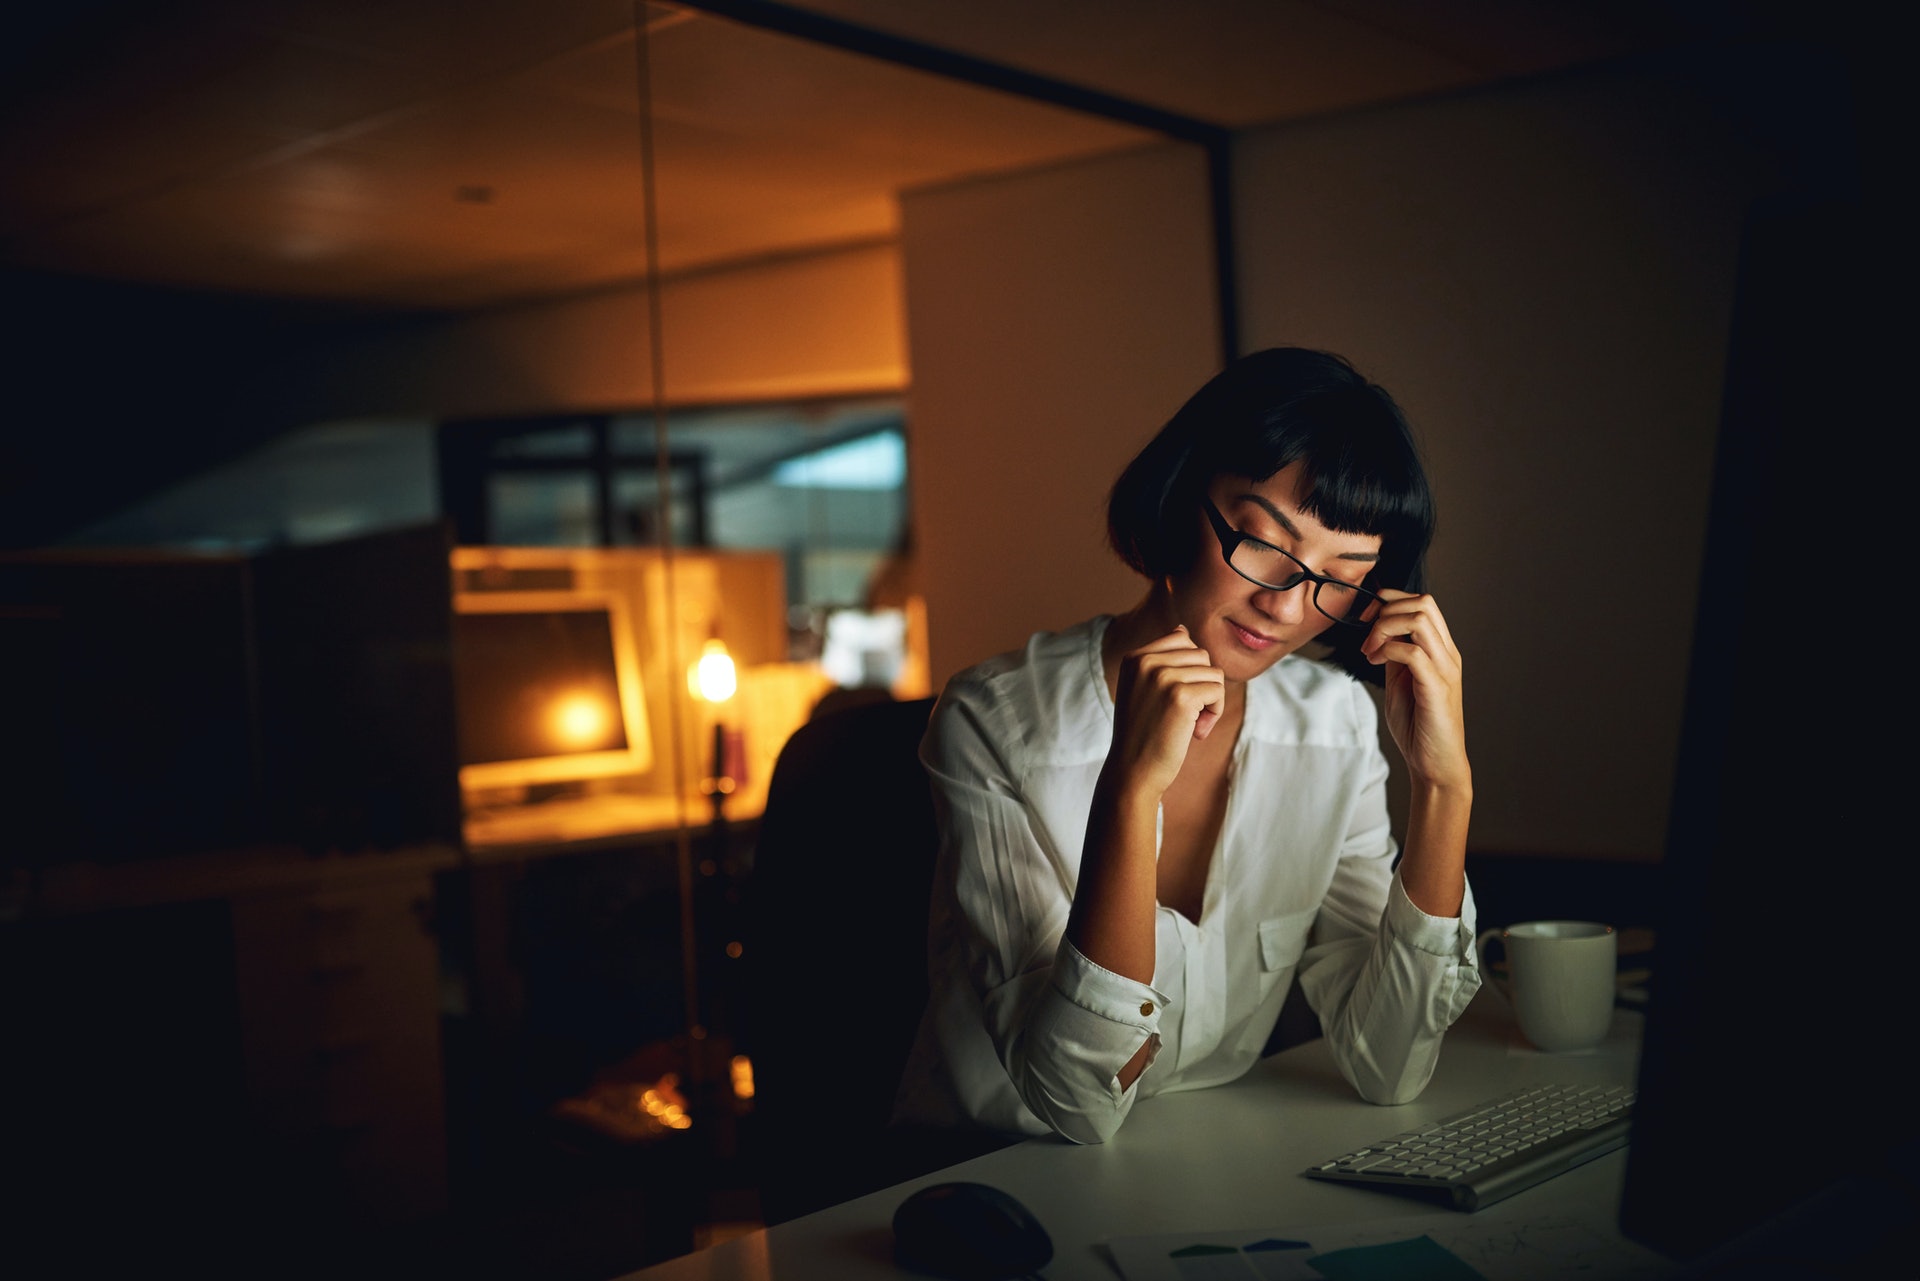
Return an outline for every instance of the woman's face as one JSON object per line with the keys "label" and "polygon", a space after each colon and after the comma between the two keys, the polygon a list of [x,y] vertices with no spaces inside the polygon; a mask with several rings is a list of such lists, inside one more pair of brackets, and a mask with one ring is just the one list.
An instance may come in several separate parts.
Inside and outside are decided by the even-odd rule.
{"label": "woman's face", "polygon": [[[1167,580],[1174,617],[1230,680],[1247,681],[1336,624],[1312,605],[1313,584],[1304,582],[1284,592],[1266,588],[1239,575],[1224,561],[1220,543],[1204,512],[1197,507],[1191,517],[1201,529],[1195,561],[1187,571]],[[1216,476],[1205,491],[1233,529],[1286,551],[1316,573],[1358,585],[1377,562],[1381,546],[1380,536],[1336,532],[1300,509],[1301,464],[1293,462],[1260,482],[1227,475]]]}

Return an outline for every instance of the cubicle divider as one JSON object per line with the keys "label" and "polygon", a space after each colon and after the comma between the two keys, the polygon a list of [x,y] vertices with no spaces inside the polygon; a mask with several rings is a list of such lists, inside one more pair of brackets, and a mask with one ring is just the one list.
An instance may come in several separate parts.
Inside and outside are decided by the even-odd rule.
{"label": "cubicle divider", "polygon": [[[605,781],[634,795],[684,784],[690,800],[647,828],[472,848],[463,831],[452,602],[462,562],[438,524],[252,554],[39,551],[0,559],[0,651],[10,695],[0,726],[8,815],[0,849],[0,1035],[6,1042],[3,1169],[11,1182],[45,1182],[52,1208],[86,1209],[97,1160],[142,1172],[143,1222],[170,1221],[181,1240],[233,1247],[239,1219],[341,1243],[378,1224],[537,1216],[566,1199],[601,1204],[616,1192],[647,1203],[619,1256],[630,1262],[689,1246],[692,1222],[709,1213],[703,1183],[743,1100],[728,1088],[730,905],[751,861],[754,816],[785,730],[805,719],[824,679],[788,666],[778,556],[680,554],[670,577],[657,550],[528,553],[519,569],[560,558],[583,586],[628,594],[643,625],[676,616],[688,635],[640,634],[658,777]],[[749,718],[749,759],[718,813],[701,786],[704,729],[673,651],[697,654],[722,611],[740,679],[728,714]],[[621,1133],[580,1107],[610,1075],[689,1101],[689,1024],[704,1033],[719,1109],[698,1113],[698,1132]],[[684,946],[677,844],[686,816],[697,944]],[[537,1165],[497,1179],[515,1158]],[[678,740],[667,709],[681,699]]]}

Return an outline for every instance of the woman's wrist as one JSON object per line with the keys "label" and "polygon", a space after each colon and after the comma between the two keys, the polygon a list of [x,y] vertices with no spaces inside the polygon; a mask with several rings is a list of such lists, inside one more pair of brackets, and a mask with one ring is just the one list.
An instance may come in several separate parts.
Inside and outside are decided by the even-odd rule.
{"label": "woman's wrist", "polygon": [[1410,798],[1408,825],[1400,867],[1401,885],[1415,906],[1432,917],[1457,918],[1463,901],[1465,855],[1472,797],[1471,784],[1447,786],[1416,782]]}
{"label": "woman's wrist", "polygon": [[1470,811],[1473,799],[1472,775],[1468,773],[1459,779],[1446,781],[1412,780],[1409,789],[1409,803],[1433,810],[1449,810]]}
{"label": "woman's wrist", "polygon": [[1104,773],[1094,791],[1092,821],[1097,828],[1115,833],[1145,829],[1151,832],[1156,824],[1161,798],[1157,790],[1136,780],[1107,777]]}

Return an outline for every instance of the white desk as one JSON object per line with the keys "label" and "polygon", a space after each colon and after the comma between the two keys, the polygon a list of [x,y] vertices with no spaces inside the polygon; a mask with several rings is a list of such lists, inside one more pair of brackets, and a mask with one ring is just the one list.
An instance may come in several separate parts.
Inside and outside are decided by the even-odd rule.
{"label": "white desk", "polygon": [[[1632,1084],[1637,1065],[1640,1016],[1622,1010],[1608,1044],[1585,1054],[1556,1056],[1534,1052],[1520,1040],[1502,998],[1488,986],[1450,1033],[1436,1075],[1418,1101],[1392,1109],[1361,1101],[1335,1069],[1323,1040],[1311,1042],[1262,1061],[1241,1080],[1226,1086],[1141,1100],[1114,1139],[1098,1147],[1035,1139],[631,1275],[628,1281],[853,1281],[911,1276],[892,1264],[891,1214],[915,1187],[954,1179],[994,1184],[1023,1201],[1048,1230],[1056,1251],[1044,1274],[1048,1281],[1116,1281],[1118,1273],[1098,1243],[1115,1236],[1271,1228],[1430,1216],[1440,1211],[1427,1201],[1303,1178],[1298,1171],[1378,1138],[1461,1110],[1481,1099],[1534,1082]],[[1610,1225],[1616,1212],[1627,1159],[1622,1148],[1482,1212],[1576,1210]]]}

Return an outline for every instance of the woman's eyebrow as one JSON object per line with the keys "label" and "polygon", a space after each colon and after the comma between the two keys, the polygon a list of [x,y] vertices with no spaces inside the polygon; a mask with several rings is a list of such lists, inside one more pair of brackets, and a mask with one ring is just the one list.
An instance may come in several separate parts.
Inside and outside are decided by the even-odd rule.
{"label": "woman's eyebrow", "polygon": [[1250,501],[1264,510],[1277,525],[1288,535],[1297,539],[1302,537],[1301,532],[1294,522],[1265,497],[1255,493],[1247,493],[1240,496],[1245,501]]}
{"label": "woman's eyebrow", "polygon": [[[1271,502],[1259,494],[1249,492],[1239,496],[1245,501],[1249,501],[1260,507],[1288,536],[1298,539],[1303,537],[1297,525]],[[1372,563],[1379,560],[1378,552],[1369,551],[1349,551],[1340,553],[1334,558],[1339,560]]]}

